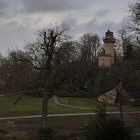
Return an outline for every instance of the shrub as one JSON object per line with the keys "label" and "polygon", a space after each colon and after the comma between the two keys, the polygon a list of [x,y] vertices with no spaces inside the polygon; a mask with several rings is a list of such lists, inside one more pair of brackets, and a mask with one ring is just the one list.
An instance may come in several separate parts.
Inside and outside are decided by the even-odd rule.
{"label": "shrub", "polygon": [[134,133],[132,129],[131,128],[131,127],[125,125],[121,120],[114,118],[108,117],[107,119],[99,120],[100,119],[92,121],[90,125],[89,124],[88,129],[86,137],[87,140],[134,140],[134,135],[133,135]]}
{"label": "shrub", "polygon": [[52,140],[53,132],[51,129],[47,128],[41,128],[38,132],[38,136],[39,140]]}
{"label": "shrub", "polygon": [[4,129],[0,129],[0,140],[2,140],[3,139],[3,135],[7,133]]}
{"label": "shrub", "polygon": [[134,138],[134,133],[133,129],[129,126],[128,126],[123,122],[121,120],[114,117],[109,117],[111,116],[106,115],[105,108],[105,103],[104,106],[99,108],[96,116],[94,120],[91,121],[87,128],[86,139],[87,140],[136,140],[135,136]]}
{"label": "shrub", "polygon": [[7,133],[4,129],[0,129],[0,134],[6,134]]}

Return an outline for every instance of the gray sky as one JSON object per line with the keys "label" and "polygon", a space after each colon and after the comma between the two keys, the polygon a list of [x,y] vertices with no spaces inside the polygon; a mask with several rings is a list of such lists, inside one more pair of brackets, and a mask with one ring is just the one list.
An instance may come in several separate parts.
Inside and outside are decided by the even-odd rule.
{"label": "gray sky", "polygon": [[111,30],[115,32],[121,27],[121,25],[126,19],[128,15],[128,3],[135,0],[0,0],[0,52],[6,53],[8,49],[19,48],[23,48],[26,42],[33,40],[35,36],[35,32],[38,30],[56,23],[61,24],[62,22],[68,24],[70,34],[73,36],[73,39],[78,39],[78,37],[83,35],[83,33],[91,32],[99,34],[101,38],[104,36],[104,32],[109,28],[109,24],[111,24]]}

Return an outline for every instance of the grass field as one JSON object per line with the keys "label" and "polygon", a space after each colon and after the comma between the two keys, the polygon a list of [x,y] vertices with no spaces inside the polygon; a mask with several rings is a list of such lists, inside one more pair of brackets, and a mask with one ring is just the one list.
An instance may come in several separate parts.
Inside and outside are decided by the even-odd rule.
{"label": "grass field", "polygon": [[[17,103],[16,108],[16,113],[19,114],[41,114],[42,100],[42,98],[36,97],[24,96],[26,97],[22,97],[22,99]],[[71,113],[84,112],[94,112],[91,110],[85,110],[73,108],[69,108],[57,105],[53,103],[52,99],[50,99],[49,102],[49,114],[65,113],[69,113],[73,112]],[[13,113],[13,106],[14,106],[12,102],[6,97],[0,97],[0,115],[3,114],[8,114],[6,113],[10,114]]]}
{"label": "grass field", "polygon": [[[92,108],[94,109],[86,109],[70,108],[57,105],[53,103],[52,99],[49,100],[49,114],[66,113],[77,113],[84,112],[94,112],[95,110],[94,108],[98,107],[101,103],[96,100],[98,99],[92,98],[80,98],[64,97],[60,97],[59,99],[62,103],[74,106],[83,107]],[[24,96],[26,97],[22,97],[22,98],[16,106],[16,114],[23,115],[37,114],[41,114],[42,100],[42,98],[36,97]],[[2,116],[4,114],[10,115],[13,114],[13,103],[6,97],[0,97],[0,116]],[[124,108],[125,111],[140,111],[140,108],[135,108],[130,105]],[[113,105],[107,105],[107,111],[118,111],[118,107],[117,107]]]}

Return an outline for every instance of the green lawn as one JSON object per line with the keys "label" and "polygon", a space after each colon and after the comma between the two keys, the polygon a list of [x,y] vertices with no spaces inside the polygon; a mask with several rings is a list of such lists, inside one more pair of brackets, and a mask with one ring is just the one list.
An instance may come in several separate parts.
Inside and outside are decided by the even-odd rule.
{"label": "green lawn", "polygon": [[[22,99],[17,103],[16,108],[16,113],[19,114],[41,114],[42,100],[42,98],[36,97],[24,96],[26,97],[22,97]],[[83,110],[81,109],[69,108],[57,105],[53,103],[52,99],[50,99],[49,102],[49,112],[50,114],[61,113],[69,113],[74,112],[72,113],[81,112],[94,112],[91,110]],[[0,97],[0,115],[3,114],[8,113],[8,114],[13,112],[13,103],[6,97]]]}
{"label": "green lawn", "polygon": [[[24,115],[37,114],[41,114],[42,98],[36,97],[24,96],[26,97],[22,97],[22,98],[19,102],[16,107],[16,114]],[[60,102],[64,103],[65,104],[81,107],[95,108],[101,104],[101,103],[98,102],[97,99],[93,98],[80,98],[64,97],[60,97]],[[69,108],[57,105],[52,102],[52,99],[50,99],[49,102],[49,114],[62,113],[72,113],[89,112],[93,112],[96,110],[94,109],[89,109],[87,110],[85,109]],[[10,115],[13,114],[13,105],[11,101],[6,97],[0,97],[0,114],[2,117],[2,114],[6,114]],[[126,106],[124,110],[127,111],[139,111],[140,109],[140,108],[135,108],[129,105],[130,106]],[[112,105],[107,105],[107,111],[118,111],[118,109],[116,106]]]}
{"label": "green lawn", "polygon": [[[17,103],[16,107],[16,111],[19,112],[28,112],[32,111],[33,112],[40,113],[41,111],[41,103],[42,99],[41,98],[29,97],[25,96],[27,97],[22,97],[20,101]],[[6,97],[0,97],[0,112],[3,113],[8,112],[12,112],[13,110],[13,104],[11,100],[10,100]]]}

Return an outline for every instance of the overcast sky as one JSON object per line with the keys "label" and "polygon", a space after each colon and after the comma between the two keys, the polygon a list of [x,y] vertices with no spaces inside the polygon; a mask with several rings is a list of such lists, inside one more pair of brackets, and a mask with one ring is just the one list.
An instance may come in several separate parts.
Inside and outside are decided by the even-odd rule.
{"label": "overcast sky", "polygon": [[32,40],[35,36],[35,32],[38,30],[56,23],[64,23],[68,25],[70,34],[73,36],[73,39],[76,39],[84,33],[91,32],[99,34],[101,38],[104,36],[104,32],[109,29],[109,24],[111,24],[110,30],[116,33],[121,26],[121,25],[126,19],[128,15],[128,3],[135,0],[0,0],[0,52],[5,53],[8,49],[17,48],[23,48],[26,42]]}

